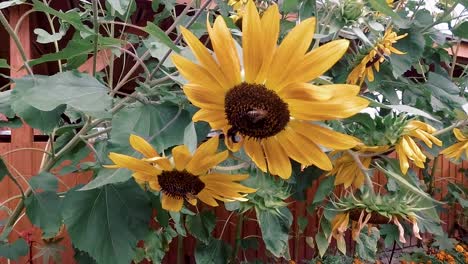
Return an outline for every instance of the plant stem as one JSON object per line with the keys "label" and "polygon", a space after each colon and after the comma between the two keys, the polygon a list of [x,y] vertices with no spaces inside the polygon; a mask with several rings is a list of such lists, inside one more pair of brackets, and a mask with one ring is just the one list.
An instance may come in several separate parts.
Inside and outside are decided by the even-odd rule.
{"label": "plant stem", "polygon": [[29,75],[33,76],[33,72],[28,63],[28,59],[26,55],[26,53],[17,35],[12,28],[1,10],[0,11],[0,22],[3,26],[10,36],[14,41],[16,45],[24,64],[27,71],[28,71]]}
{"label": "plant stem", "polygon": [[93,12],[93,16],[94,32],[95,33],[94,40],[94,49],[93,54],[94,52],[93,61],[93,68],[92,75],[95,76],[96,74],[97,60],[98,54],[98,47],[99,31],[98,14],[98,10],[97,1],[95,0],[96,1],[92,1]]}
{"label": "plant stem", "polygon": [[231,263],[235,263],[235,261],[237,258],[237,257],[241,242],[242,229],[243,229],[244,216],[241,212],[238,217],[237,223],[236,226],[235,245],[235,248],[234,248],[231,260]]}
{"label": "plant stem", "polygon": [[[56,34],[56,31],[54,26],[53,21],[51,18],[50,14],[46,12],[44,12],[46,16],[48,21],[51,28],[52,34]],[[59,50],[58,41],[56,40],[54,40],[54,46],[56,50],[56,52],[59,52],[60,48]],[[58,62],[59,72],[62,72],[62,64],[60,59],[58,59],[57,62]],[[45,0],[43,0],[44,4],[47,5],[48,5],[47,1]]]}
{"label": "plant stem", "polygon": [[435,172],[436,172],[439,159],[440,155],[436,157],[435,157],[433,161],[433,164],[430,177],[431,177],[430,180],[428,191],[428,194],[432,196],[434,191],[435,179]]}
{"label": "plant stem", "polygon": [[178,236],[177,253],[177,264],[182,264],[184,263],[183,256],[184,249],[183,240],[184,239],[183,236],[179,235]]}
{"label": "plant stem", "polygon": [[364,175],[365,179],[365,182],[369,189],[372,194],[375,194],[373,182],[368,173],[369,169],[365,168],[360,159],[358,154],[351,150],[347,150],[347,153],[352,156],[352,157],[359,168]]}
{"label": "plant stem", "polygon": [[28,150],[42,152],[47,155],[52,156],[52,153],[47,151],[43,149],[37,148],[31,148],[27,147],[29,148],[19,148],[8,151],[0,155],[2,156],[2,157],[7,155],[13,153],[20,151]]}

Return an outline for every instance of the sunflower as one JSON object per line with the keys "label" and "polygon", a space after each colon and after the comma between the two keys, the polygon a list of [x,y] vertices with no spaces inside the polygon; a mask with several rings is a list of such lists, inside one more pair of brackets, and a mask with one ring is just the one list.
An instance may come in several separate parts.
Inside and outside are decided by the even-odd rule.
{"label": "sunflower", "polygon": [[378,73],[380,69],[380,64],[385,61],[385,56],[391,55],[392,53],[401,55],[405,53],[393,47],[393,44],[399,40],[407,36],[407,33],[398,36],[395,32],[393,32],[390,26],[385,32],[384,36],[378,40],[376,44],[370,51],[361,61],[351,72],[348,76],[347,83],[352,84],[357,84],[362,85],[362,84],[366,78],[371,82],[374,80],[374,76],[373,67]]}
{"label": "sunflower", "polygon": [[253,2],[249,1],[246,6],[242,28],[243,66],[240,62],[234,41],[222,17],[217,17],[213,27],[207,22],[207,28],[214,51],[214,57],[193,34],[182,27],[181,31],[188,45],[192,50],[199,64],[193,62],[177,54],[172,55],[172,59],[179,72],[190,82],[184,86],[184,93],[194,105],[201,108],[193,117],[193,121],[207,121],[213,129],[223,129],[226,144],[231,151],[238,151],[242,146],[246,153],[261,170],[288,179],[291,174],[291,158],[306,166],[313,165],[325,170],[332,170],[331,161],[318,145],[334,149],[349,149],[360,143],[357,139],[308,122],[338,119],[351,116],[368,106],[369,102],[358,96],[359,87],[350,85],[329,85],[317,86],[307,83],[324,73],[340,59],[346,51],[350,42],[346,40],[339,40],[331,42],[307,53],[312,40],[315,27],[315,18],[308,18],[298,25],[287,35],[278,47],[277,43],[280,27],[280,14],[276,5],[269,6],[261,18]]}
{"label": "sunflower", "polygon": [[[334,165],[333,170],[328,173],[328,175],[335,175],[335,185],[345,184],[344,185],[345,188],[349,188],[352,184],[356,189],[362,186],[364,182],[365,176],[363,172],[354,159],[349,153],[344,151],[339,158],[334,161]],[[390,146],[372,146],[358,145],[355,150],[360,154],[379,153],[388,150]],[[360,157],[361,162],[364,167],[368,170],[372,160],[372,156],[366,157]]]}
{"label": "sunflower", "polygon": [[455,136],[459,142],[452,145],[452,146],[448,147],[442,151],[440,153],[451,159],[458,160],[460,159],[463,153],[464,152],[465,152],[465,156],[468,157],[468,137],[466,137],[460,129],[454,127],[453,132]]}
{"label": "sunflower", "polygon": [[412,120],[405,127],[403,131],[402,135],[396,144],[395,147],[399,159],[401,171],[405,174],[407,173],[409,166],[408,159],[413,161],[416,166],[420,168],[424,168],[424,164],[426,157],[413,139],[414,138],[420,139],[422,141],[429,147],[432,148],[433,143],[441,147],[442,142],[431,134],[437,130],[429,125],[420,121]]}
{"label": "sunflower", "polygon": [[217,206],[218,204],[215,199],[222,201],[247,201],[245,197],[247,193],[255,192],[255,189],[249,188],[236,182],[247,179],[249,175],[241,174],[235,175],[215,173],[208,173],[210,169],[228,158],[228,151],[224,151],[220,153],[216,153],[219,141],[218,137],[214,137],[202,144],[192,155],[185,145],[176,146],[172,150],[172,160],[165,157],[161,157],[158,153],[149,143],[139,136],[131,135],[129,140],[131,145],[134,149],[142,154],[145,158],[139,159],[129,156],[111,152],[108,157],[114,162],[114,165],[106,166],[112,168],[125,168],[133,171],[133,176],[136,181],[141,184],[147,184],[152,190],[161,192],[161,198],[162,208],[171,211],[180,211],[185,198],[190,204],[195,205],[198,199],[211,206]]}
{"label": "sunflower", "polygon": [[228,5],[232,7],[235,13],[229,17],[233,20],[234,23],[241,22],[241,20],[244,14],[245,7],[247,3],[250,0],[229,0],[228,3]]}

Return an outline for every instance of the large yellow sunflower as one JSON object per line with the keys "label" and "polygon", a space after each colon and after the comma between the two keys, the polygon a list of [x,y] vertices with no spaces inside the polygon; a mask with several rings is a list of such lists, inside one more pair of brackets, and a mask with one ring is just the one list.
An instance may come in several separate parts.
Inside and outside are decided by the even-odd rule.
{"label": "large yellow sunflower", "polygon": [[408,159],[414,162],[415,165],[420,168],[424,168],[424,164],[426,157],[413,139],[413,137],[418,139],[425,143],[428,147],[432,148],[433,143],[441,147],[442,142],[431,134],[437,130],[435,128],[423,122],[415,120],[411,120],[405,127],[401,137],[396,144],[395,149],[398,154],[400,165],[401,171],[405,174],[407,173],[409,166]]}
{"label": "large yellow sunflower", "polygon": [[240,174],[236,175],[215,173],[208,173],[210,169],[228,158],[228,152],[224,151],[220,153],[216,153],[219,141],[217,136],[200,145],[193,155],[189,152],[188,148],[184,145],[177,146],[172,149],[172,160],[165,157],[161,157],[158,153],[149,143],[139,136],[131,135],[129,140],[132,147],[143,155],[144,159],[139,159],[129,156],[111,152],[108,157],[113,161],[115,165],[106,166],[112,168],[125,168],[133,171],[133,176],[136,181],[141,184],[147,184],[152,190],[161,192],[161,198],[162,208],[171,211],[180,211],[183,205],[184,199],[195,206],[198,199],[211,206],[217,206],[218,204],[215,199],[222,201],[247,201],[245,197],[247,193],[255,192],[255,189],[249,188],[237,183],[249,177],[245,174]]}
{"label": "large yellow sunflower", "polygon": [[308,122],[338,119],[351,116],[368,106],[368,101],[358,96],[359,87],[350,85],[329,85],[317,86],[307,83],[323,74],[343,56],[349,45],[348,40],[339,40],[331,42],[307,53],[313,37],[315,26],[315,18],[306,19],[292,30],[277,47],[277,41],[280,28],[278,6],[272,5],[264,12],[261,19],[253,2],[249,1],[246,6],[242,29],[243,33],[242,42],[243,49],[242,64],[237,52],[234,41],[222,17],[216,17],[213,27],[207,22],[207,28],[214,51],[213,56],[192,33],[182,27],[181,31],[186,41],[199,63],[197,64],[175,53],[171,58],[180,72],[189,82],[184,88],[184,92],[193,104],[201,108],[193,117],[194,121],[207,121],[213,129],[220,129],[224,130],[226,144],[231,151],[236,151],[243,147],[246,153],[262,171],[268,171],[283,178],[289,178],[291,174],[291,158],[306,166],[313,164],[325,170],[332,170],[332,164],[326,154],[320,149],[319,145],[334,149],[349,149],[359,143],[357,139]]}
{"label": "large yellow sunflower", "polygon": [[[352,184],[356,189],[362,186],[365,179],[365,175],[354,159],[350,154],[346,152],[342,152],[340,157],[334,160],[334,165],[333,169],[327,174],[331,175],[335,175],[335,185],[343,184],[345,188],[349,188]],[[359,145],[355,147],[358,154],[364,154],[379,153],[388,150],[390,146],[371,146]],[[366,156],[364,157],[359,157],[364,168],[368,169],[370,165],[372,160],[372,156]]]}
{"label": "large yellow sunflower", "polygon": [[392,28],[388,28],[385,32],[384,36],[378,40],[376,44],[366,56],[362,60],[351,72],[348,76],[347,83],[352,84],[357,84],[362,85],[362,84],[366,78],[371,82],[374,80],[374,76],[373,67],[379,73],[381,63],[384,62],[385,58],[384,56],[388,56],[393,53],[401,55],[405,53],[393,47],[393,44],[397,42],[400,39],[405,37],[408,33],[398,36],[394,31],[393,33]]}
{"label": "large yellow sunflower", "polygon": [[455,136],[459,142],[456,143],[449,147],[440,152],[444,155],[448,158],[456,160],[459,160],[464,152],[465,152],[465,157],[468,157],[468,137],[464,135],[462,131],[460,129],[456,128],[452,130]]}

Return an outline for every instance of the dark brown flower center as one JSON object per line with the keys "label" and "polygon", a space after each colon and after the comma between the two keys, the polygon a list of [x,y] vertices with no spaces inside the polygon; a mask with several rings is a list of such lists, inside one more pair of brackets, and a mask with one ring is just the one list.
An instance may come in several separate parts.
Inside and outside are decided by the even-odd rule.
{"label": "dark brown flower center", "polygon": [[250,84],[245,82],[236,86],[227,92],[225,99],[225,112],[227,120],[232,127],[230,132],[239,132],[241,135],[257,139],[264,139],[276,135],[284,129],[290,120],[290,113],[287,105],[274,91],[267,89],[264,85],[258,84]]}
{"label": "dark brown flower center", "polygon": [[198,177],[190,173],[185,170],[183,171],[173,170],[171,171],[164,171],[158,176],[158,181],[162,192],[167,195],[176,198],[186,198],[191,195],[197,195],[200,191],[204,189],[205,185]]}

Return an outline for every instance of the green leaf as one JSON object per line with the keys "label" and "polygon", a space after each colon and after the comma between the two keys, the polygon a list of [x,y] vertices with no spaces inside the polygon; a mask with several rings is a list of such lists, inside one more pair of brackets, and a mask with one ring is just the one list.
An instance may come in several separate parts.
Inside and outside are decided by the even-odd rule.
{"label": "green leaf", "polygon": [[394,21],[399,27],[404,27],[406,23],[405,22],[402,18],[389,7],[385,0],[368,0],[369,3],[373,9],[391,17]]}
{"label": "green leaf", "polygon": [[299,1],[297,0],[285,0],[283,2],[281,10],[285,13],[289,13],[297,11],[297,10],[299,6]]}
{"label": "green leaf", "polygon": [[361,232],[357,240],[357,245],[356,249],[357,251],[357,255],[361,258],[370,262],[374,262],[376,258],[377,247],[378,241],[380,237],[380,234],[378,229],[374,227],[372,227],[370,231],[371,231],[370,236],[367,235],[368,232],[366,231]]}
{"label": "green leaf", "polygon": [[149,201],[145,194],[138,185],[133,181],[129,181],[123,184],[107,185],[99,189],[95,189],[87,191],[71,191],[67,194],[63,204],[63,210],[62,215],[73,243],[78,249],[86,251],[100,264],[112,263],[121,264],[128,264],[135,254],[135,250],[137,242],[145,237],[148,231],[148,225],[152,212]]}
{"label": "green leaf", "polygon": [[15,118],[10,118],[6,121],[2,120],[0,120],[0,127],[18,128],[22,127],[23,125],[23,121],[18,117],[13,117]]}
{"label": "green leaf", "polygon": [[322,202],[333,190],[334,189],[334,185],[335,177],[333,176],[327,176],[321,181],[319,186],[314,196],[313,203],[313,204],[317,204]]}
{"label": "green leaf", "polygon": [[257,250],[259,246],[259,242],[257,237],[249,237],[241,239],[241,247],[245,250],[250,249]]}
{"label": "green leaf", "polygon": [[315,235],[315,239],[317,246],[317,248],[319,252],[319,254],[322,258],[324,256],[327,250],[329,245],[329,241],[323,232],[319,232]]}
{"label": "green leaf", "polygon": [[152,263],[161,263],[165,255],[169,250],[169,245],[173,238],[177,236],[177,233],[170,227],[162,229],[155,232],[149,232],[144,242],[145,255],[147,259],[152,261]]}
{"label": "green leaf", "polygon": [[447,233],[443,233],[442,235],[435,236],[435,241],[432,245],[439,248],[439,250],[444,250],[453,249],[456,243],[458,243],[456,239],[450,238],[449,238]]}
{"label": "green leaf", "polygon": [[4,114],[6,117],[11,118],[15,116],[15,114],[12,108],[11,103],[12,105],[11,98],[11,94],[12,90],[6,90],[8,91],[0,92],[0,113]]}
{"label": "green leaf", "polygon": [[197,243],[195,251],[195,259],[196,263],[210,264],[225,263],[231,256],[232,249],[230,245],[226,243],[222,240],[213,239],[207,244],[201,243]]}
{"label": "green leaf", "polygon": [[84,191],[98,188],[108,184],[125,182],[131,178],[132,178],[131,171],[122,168],[116,169],[106,169],[104,168],[99,170],[98,169],[96,177],[87,184],[80,189],[80,191]]}
{"label": "green leaf", "polygon": [[392,246],[394,242],[398,242],[396,243],[400,244],[399,239],[399,231],[397,226],[392,224],[383,224],[385,225],[381,225],[379,230],[382,237],[384,237],[385,246],[388,247]]}
{"label": "green leaf", "polygon": [[158,105],[150,105],[136,104],[135,107],[128,107],[118,112],[114,117],[112,123],[111,142],[123,147],[129,146],[128,140],[131,133],[136,134],[150,140],[150,143],[154,145],[158,151],[162,151],[170,147],[184,143],[183,142],[185,127],[191,122],[191,118],[186,110],[181,110],[177,105],[168,102]]}
{"label": "green leaf", "polygon": [[20,258],[21,256],[25,256],[29,251],[29,247],[25,240],[21,238],[20,238],[15,241],[16,242],[10,243],[12,244],[0,242],[0,257],[4,257],[4,258],[12,260],[16,260]]}
{"label": "green leaf", "polygon": [[193,216],[189,215],[186,216],[185,223],[188,232],[200,241],[206,244],[210,242],[211,238],[211,234],[216,224],[216,217],[213,212],[209,211],[204,211],[204,212],[197,214]]}
{"label": "green leaf", "polygon": [[186,127],[184,130],[184,140],[183,144],[188,147],[189,151],[193,154],[197,147],[197,134],[195,128],[195,126],[193,122],[190,122]]}
{"label": "green leaf", "polygon": [[0,68],[9,68],[10,66],[8,64],[6,59],[0,59]]}
{"label": "green leaf", "polygon": [[59,11],[56,10],[38,0],[33,0],[35,10],[44,12],[50,14],[59,18],[62,20],[67,22],[80,32],[90,34],[94,34],[93,30],[88,27],[89,26],[84,25],[82,21],[79,13],[75,11],[69,11],[66,13]]}
{"label": "green leaf", "polygon": [[62,200],[55,192],[45,191],[47,192],[36,193],[34,192],[31,196],[27,197],[25,201],[26,209],[26,213],[31,222],[36,226],[38,226],[43,232],[43,238],[49,238],[54,237],[58,232],[62,223],[61,211],[62,205]]}
{"label": "green leaf", "polygon": [[16,5],[22,4],[26,1],[24,0],[11,0],[9,1],[4,1],[1,3],[0,4],[0,9],[8,8],[8,7]]}
{"label": "green leaf", "polygon": [[460,96],[459,97],[460,89],[452,81],[443,76],[436,73],[430,72],[428,75],[428,82],[424,85],[427,89],[431,91],[432,95],[441,102],[444,103],[447,108],[456,108],[466,103],[466,99]]}
{"label": "green leaf", "polygon": [[300,215],[297,219],[298,224],[299,232],[300,233],[302,234],[307,226],[308,224],[308,217],[301,216]]}
{"label": "green leaf", "polygon": [[271,252],[274,256],[279,257],[283,257],[288,259],[289,255],[289,246],[288,241],[289,237],[289,233],[292,222],[293,217],[288,208],[287,207],[283,207],[276,210],[260,210],[256,206],[256,213],[259,224],[262,234],[262,238],[265,244],[267,250]]}
{"label": "green leaf", "polygon": [[180,51],[179,47],[176,46],[163,30],[162,30],[156,25],[150,22],[149,21],[144,29],[144,30],[153,37],[159,40],[165,45],[169,48],[179,53]]}
{"label": "green leaf", "polygon": [[28,77],[30,81],[33,81],[33,86],[25,91],[22,97],[23,101],[27,102],[32,106],[43,111],[51,111],[55,109],[59,106],[65,104],[85,113],[94,114],[103,112],[111,106],[112,99],[107,93],[107,88],[94,78],[88,75],[70,71],[68,72],[58,73],[54,75],[45,77],[32,79]]}
{"label": "green leaf", "polygon": [[123,15],[125,15],[130,5],[131,1],[132,0],[106,0],[111,6],[114,9],[120,14]]}
{"label": "green leaf", "polygon": [[468,21],[464,21],[464,22],[456,26],[452,31],[455,36],[462,38],[468,38]]}
{"label": "green leaf", "polygon": [[174,222],[174,227],[175,227],[178,234],[184,237],[186,236],[186,230],[184,224],[183,226],[184,221],[183,217],[185,216],[182,213],[178,212],[174,212],[170,211],[169,213]]}
{"label": "green leaf", "polygon": [[425,117],[426,118],[440,123],[441,121],[436,119],[435,117],[428,113],[421,110],[417,108],[406,105],[388,105],[387,104],[388,108],[394,109],[400,112],[404,112],[419,116]]}
{"label": "green leaf", "polygon": [[38,192],[40,190],[47,191],[56,192],[58,187],[58,181],[55,175],[52,174],[47,172],[41,172],[41,173],[31,178],[30,177],[29,183],[34,191],[34,192]]}
{"label": "green leaf", "polygon": [[323,174],[322,170],[315,166],[310,166],[302,170],[301,171],[301,166],[297,162],[293,162],[293,173],[290,179],[291,183],[292,181],[293,198],[297,200],[303,201],[307,199],[306,195],[307,191],[315,180],[316,180]]}
{"label": "green leaf", "polygon": [[52,34],[51,34],[44,30],[40,28],[36,28],[35,30],[34,28],[34,32],[37,36],[37,40],[35,40],[39,43],[45,44],[50,43],[61,40],[65,33],[60,31],[56,33]]}

